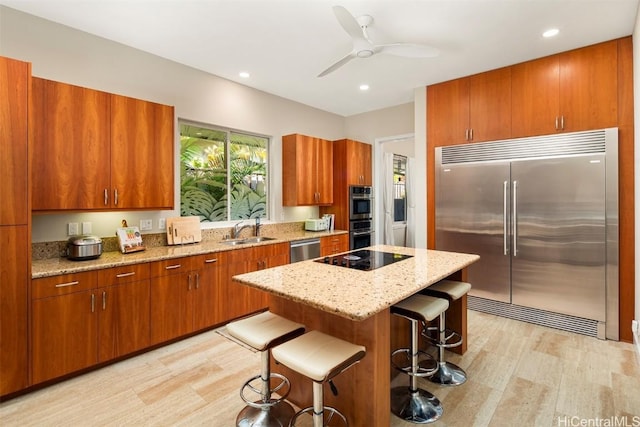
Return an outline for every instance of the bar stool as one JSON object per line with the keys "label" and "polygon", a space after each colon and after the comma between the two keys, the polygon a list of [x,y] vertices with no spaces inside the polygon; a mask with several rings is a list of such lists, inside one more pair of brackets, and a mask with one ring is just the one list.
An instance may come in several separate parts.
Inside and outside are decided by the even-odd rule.
{"label": "bar stool", "polygon": [[[305,330],[304,325],[289,320],[268,311],[259,314],[232,322],[227,325],[227,331],[234,338],[261,353],[261,373],[251,378],[245,382],[240,391],[241,398],[247,404],[237,416],[236,423],[238,427],[258,426],[263,427],[279,427],[287,425],[296,410],[285,400],[290,390],[290,382],[286,377],[280,374],[270,372],[270,349],[280,344],[303,334]],[[255,401],[246,396],[247,390],[257,394],[261,397]],[[275,387],[271,388],[271,381],[274,377],[280,381]],[[272,393],[279,392],[281,397],[277,399],[272,398]],[[251,384],[260,378],[259,385]]]}
{"label": "bar stool", "polygon": [[365,355],[366,351],[365,347],[347,342],[341,339],[314,330],[272,349],[273,356],[278,362],[307,377],[313,381],[313,406],[302,409],[292,418],[289,426],[293,427],[301,415],[312,412],[313,422],[314,427],[324,427],[325,413],[327,423],[336,415],[341,419],[344,425],[348,425],[346,417],[335,408],[323,405],[323,386],[325,382],[329,382],[332,390],[337,395],[337,391],[331,380],[336,376],[362,359]]}
{"label": "bar stool", "polygon": [[[461,335],[451,330],[446,330],[445,319],[446,315],[443,312],[439,317],[439,327],[428,327],[423,330],[423,336],[432,342],[438,349],[438,370],[428,379],[437,384],[454,386],[462,384],[466,381],[467,377],[465,371],[461,368],[454,364],[446,361],[444,352],[446,348],[452,348],[462,345],[463,339]],[[471,288],[470,283],[448,280],[443,280],[421,291],[421,293],[435,297],[446,298],[450,303],[461,298],[463,296],[468,293]],[[430,336],[432,332],[437,332],[437,337]]]}
{"label": "bar stool", "polygon": [[[449,305],[448,300],[420,294],[416,294],[390,307],[391,313],[408,319],[411,323],[411,341],[410,348],[401,348],[394,351],[391,356],[392,364],[395,368],[409,375],[410,379],[409,387],[394,387],[391,391],[391,412],[403,420],[415,423],[422,424],[434,422],[442,416],[443,408],[440,402],[434,395],[427,391],[419,388],[417,382],[419,377],[427,377],[435,373],[438,367],[432,357],[426,352],[419,350],[418,342],[420,334],[418,327],[419,322],[427,322],[433,320],[446,311]],[[409,361],[409,365],[400,365],[393,360],[399,354],[404,354]],[[428,367],[426,362],[430,362],[434,367]],[[420,356],[426,356],[427,359],[420,360]]]}

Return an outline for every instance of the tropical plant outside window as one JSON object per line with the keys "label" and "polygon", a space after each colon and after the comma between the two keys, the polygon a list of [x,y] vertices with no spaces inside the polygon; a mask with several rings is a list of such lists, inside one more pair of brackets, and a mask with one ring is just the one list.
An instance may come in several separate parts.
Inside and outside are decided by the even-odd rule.
{"label": "tropical plant outside window", "polygon": [[180,156],[181,180],[180,190],[181,194],[181,216],[199,216],[202,223],[267,217],[267,162],[269,138],[262,136],[199,124],[194,124],[180,121],[180,129],[181,151]]}

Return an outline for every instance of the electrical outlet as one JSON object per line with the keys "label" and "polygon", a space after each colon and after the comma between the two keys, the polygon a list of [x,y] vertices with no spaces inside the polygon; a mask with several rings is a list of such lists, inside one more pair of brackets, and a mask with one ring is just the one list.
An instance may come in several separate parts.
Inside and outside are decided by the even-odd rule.
{"label": "electrical outlet", "polygon": [[158,221],[158,228],[161,230],[165,230],[166,228],[166,219],[164,218],[160,218]]}
{"label": "electrical outlet", "polygon": [[74,236],[79,234],[79,224],[77,223],[68,223],[68,235],[70,236]]}
{"label": "electrical outlet", "polygon": [[150,219],[144,219],[140,220],[140,229],[141,231],[145,231],[152,230],[152,220]]}
{"label": "electrical outlet", "polygon": [[83,222],[82,225],[82,233],[85,234],[91,234],[92,232],[92,223],[90,222]]}

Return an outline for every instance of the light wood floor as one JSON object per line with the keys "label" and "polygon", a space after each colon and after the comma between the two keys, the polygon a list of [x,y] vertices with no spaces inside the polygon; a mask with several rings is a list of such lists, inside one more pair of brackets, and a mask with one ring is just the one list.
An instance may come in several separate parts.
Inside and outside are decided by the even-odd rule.
{"label": "light wood floor", "polygon": [[[444,416],[432,426],[515,426],[640,425],[640,367],[631,344],[605,341],[476,312],[469,311],[469,351],[462,357],[447,352],[448,358],[466,370],[469,380],[460,387],[444,387],[421,381],[421,386],[438,396],[444,405]],[[230,341],[214,331],[205,333],[27,395],[0,404],[0,426],[183,426],[202,425],[218,427],[234,426],[236,413],[244,406],[237,393],[242,383],[259,370],[259,355]],[[583,420],[608,419],[625,417],[625,424],[575,424]],[[392,427],[414,426],[392,417]],[[399,376],[394,382],[407,380]]]}

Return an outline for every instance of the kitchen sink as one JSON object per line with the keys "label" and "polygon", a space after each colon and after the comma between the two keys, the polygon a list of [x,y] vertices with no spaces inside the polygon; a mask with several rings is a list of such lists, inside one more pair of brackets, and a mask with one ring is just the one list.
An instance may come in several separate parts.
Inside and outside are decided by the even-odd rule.
{"label": "kitchen sink", "polygon": [[251,237],[240,239],[227,239],[222,241],[221,243],[228,245],[233,245],[231,246],[246,244],[263,242],[272,240],[276,239],[271,237],[255,236],[257,237]]}

